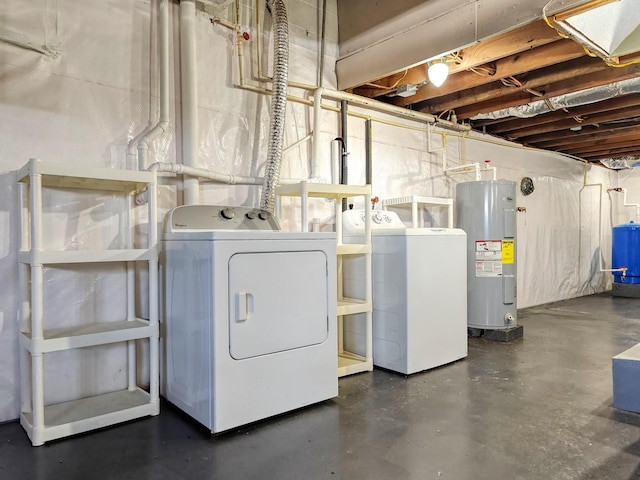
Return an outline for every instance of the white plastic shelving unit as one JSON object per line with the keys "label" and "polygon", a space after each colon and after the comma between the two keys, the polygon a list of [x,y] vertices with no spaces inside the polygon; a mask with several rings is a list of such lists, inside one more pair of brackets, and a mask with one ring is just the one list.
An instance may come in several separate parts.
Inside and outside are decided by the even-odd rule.
{"label": "white plastic shelving unit", "polygon": [[[159,413],[159,336],[158,313],[158,257],[157,248],[156,173],[91,167],[32,159],[17,172],[20,191],[21,221],[19,267],[21,302],[20,315],[21,423],[35,447],[48,441]],[[43,249],[42,196],[44,187],[83,189],[118,192],[126,196],[128,203],[126,235],[128,249],[115,250],[47,251]],[[101,264],[107,262],[123,262],[127,269],[127,317],[121,321],[102,322],[98,319],[89,319],[81,327],[47,329],[44,296],[43,267],[48,265],[87,264]],[[44,389],[44,369],[47,353],[110,344],[127,341],[127,389],[56,404],[47,404]],[[134,205],[133,194],[145,188],[149,190],[148,220],[149,224],[148,247],[141,249],[133,248],[131,217]],[[149,272],[149,320],[135,317],[135,277],[134,264],[137,260],[148,262]],[[136,375],[136,353],[135,340],[149,339],[150,391],[138,387]]]}
{"label": "white plastic shelving unit", "polygon": [[424,223],[423,212],[426,207],[447,207],[448,219],[448,223],[447,228],[453,228],[453,199],[444,197],[434,197],[414,195],[410,196],[400,197],[383,200],[382,204],[384,209],[390,206],[405,207],[410,205],[412,213],[412,224],[413,228],[424,227]]}
{"label": "white plastic shelving unit", "polygon": [[[302,231],[308,231],[307,204],[309,197],[333,199],[335,208],[337,247],[337,287],[338,355],[338,377],[373,370],[372,309],[371,219],[368,215],[365,220],[365,244],[343,244],[341,202],[343,198],[363,196],[365,205],[371,205],[371,185],[360,186],[350,185],[308,183],[303,181],[295,184],[277,186],[276,195],[297,197],[301,197],[301,225]],[[363,255],[365,259],[365,298],[357,299],[345,297],[343,293],[342,266],[342,260],[345,255]],[[366,326],[365,331],[366,342],[365,357],[344,350],[343,337],[343,317],[347,315],[360,314],[365,313]]]}

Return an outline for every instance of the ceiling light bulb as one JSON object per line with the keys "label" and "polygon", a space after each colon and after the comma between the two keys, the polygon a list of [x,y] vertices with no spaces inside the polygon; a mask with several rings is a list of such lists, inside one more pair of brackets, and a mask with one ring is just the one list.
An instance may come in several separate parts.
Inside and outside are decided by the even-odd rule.
{"label": "ceiling light bulb", "polygon": [[438,61],[429,65],[428,70],[428,77],[431,83],[436,87],[440,87],[445,81],[448,75],[449,69],[448,65],[443,61]]}

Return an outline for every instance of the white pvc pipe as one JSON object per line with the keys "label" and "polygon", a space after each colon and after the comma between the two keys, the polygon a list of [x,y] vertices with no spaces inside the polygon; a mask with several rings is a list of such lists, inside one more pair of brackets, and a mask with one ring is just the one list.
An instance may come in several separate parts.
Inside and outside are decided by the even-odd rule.
{"label": "white pvc pipe", "polygon": [[469,164],[461,165],[453,167],[448,167],[443,169],[445,173],[467,173],[475,170],[475,181],[481,180],[480,167],[478,163],[474,162]]}
{"label": "white pvc pipe", "polygon": [[331,183],[335,184],[339,184],[340,174],[339,176],[340,164],[341,150],[342,146],[340,140],[332,140],[331,143]]}
{"label": "white pvc pipe", "polygon": [[308,134],[291,144],[284,148],[283,149],[283,155],[287,153],[300,145],[305,142],[306,142],[312,138],[312,134]]}
{"label": "white pvc pipe", "polygon": [[494,166],[488,166],[483,169],[485,171],[492,171],[492,180],[497,180],[497,168]]}
{"label": "white pvc pipe", "polygon": [[[471,127],[466,125],[455,124],[451,122],[439,119],[430,114],[414,111],[361,96],[339,91],[326,89],[322,89],[321,94],[323,98],[327,98],[335,100],[346,100],[349,104],[361,106],[374,110],[390,114],[404,118],[412,119],[431,124],[437,124],[442,127],[458,131],[469,131]],[[314,101],[316,97],[314,93]]]}
{"label": "white pvc pipe", "polygon": [[[151,171],[165,173],[172,173],[189,177],[206,179],[214,182],[232,185],[262,185],[264,180],[263,177],[257,177],[241,176],[215,172],[201,168],[189,167],[182,164],[163,162],[156,162],[147,168],[147,171]],[[136,204],[140,205],[148,202],[152,193],[148,190],[136,196]],[[299,183],[301,179],[280,178],[279,184],[292,184]]]}
{"label": "white pvc pipe", "polygon": [[[195,0],[181,0],[180,7],[181,85],[182,111],[182,163],[187,167],[194,167],[198,162],[198,132],[197,97],[197,68],[196,45],[196,32],[195,27],[196,17]],[[183,180],[184,190],[184,204],[199,204],[199,181],[197,177],[190,177]]]}
{"label": "white pvc pipe", "polygon": [[481,181],[481,171],[491,171],[493,180],[497,180],[497,170],[495,166],[490,166],[487,162],[482,170],[478,162],[469,163],[452,167],[448,167],[446,141],[443,136],[443,144],[442,148],[434,149],[432,137],[433,133],[431,124],[427,124],[427,153],[442,153],[442,169],[445,174],[450,173],[454,174],[457,173],[466,173],[471,171],[475,171],[475,181]]}
{"label": "white pvc pipe", "polygon": [[623,196],[623,206],[628,207],[635,207],[636,211],[636,220],[637,222],[640,218],[640,204],[636,203],[627,203],[627,190],[626,188],[622,188]]}
{"label": "white pvc pipe", "polygon": [[158,25],[159,33],[158,37],[159,71],[160,103],[158,123],[145,134],[138,142],[138,166],[139,170],[145,170],[148,165],[149,148],[154,140],[168,129],[169,125],[169,80],[170,76],[169,67],[169,60],[170,52],[169,41],[170,33],[169,10],[170,0],[160,0],[158,16]]}
{"label": "white pvc pipe", "polygon": [[318,179],[319,163],[319,149],[320,127],[322,103],[322,98],[337,100],[345,100],[350,104],[364,107],[403,118],[415,120],[426,123],[428,126],[436,124],[445,128],[457,131],[469,131],[471,127],[438,119],[432,115],[407,109],[357,95],[339,91],[322,88],[318,88],[314,91],[313,100],[313,133],[311,179]]}
{"label": "white pvc pipe", "polygon": [[[602,190],[603,186],[602,183],[590,184],[586,184],[587,176],[587,171],[585,167],[584,174],[583,186],[579,192],[579,197],[583,190],[588,187],[594,187],[594,186],[599,188],[599,206],[598,229],[599,246],[601,250],[602,244]],[[604,268],[603,261],[603,256],[600,250],[599,261],[599,272],[626,272],[628,268],[608,269]],[[581,243],[581,237],[578,242]]]}
{"label": "white pvc pipe", "polygon": [[322,95],[324,91],[322,87],[315,90],[313,97],[313,110],[312,143],[312,158],[310,174],[310,178],[313,179],[318,178],[319,167],[320,159],[319,161],[320,138],[321,111]]}

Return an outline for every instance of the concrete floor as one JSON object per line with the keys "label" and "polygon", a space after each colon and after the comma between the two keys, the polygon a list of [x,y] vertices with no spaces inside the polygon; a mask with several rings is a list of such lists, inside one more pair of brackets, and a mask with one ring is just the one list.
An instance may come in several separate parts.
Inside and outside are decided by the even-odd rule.
{"label": "concrete floor", "polygon": [[640,416],[612,409],[611,357],[640,342],[640,301],[603,294],[522,310],[519,320],[524,326],[524,339],[505,344],[470,338],[468,359],[409,378],[380,370],[341,379],[339,398],[213,438],[204,429],[165,403],[161,415],[33,448],[17,422],[0,425],[0,480],[36,479],[201,479],[454,479],[458,480],[507,479],[640,479]]}

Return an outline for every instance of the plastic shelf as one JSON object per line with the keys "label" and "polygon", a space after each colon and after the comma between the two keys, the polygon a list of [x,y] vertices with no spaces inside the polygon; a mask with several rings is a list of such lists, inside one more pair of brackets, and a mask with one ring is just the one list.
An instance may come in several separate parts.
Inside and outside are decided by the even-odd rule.
{"label": "plastic shelf", "polygon": [[338,316],[351,315],[370,312],[372,308],[372,302],[368,301],[350,298],[344,298],[338,299],[337,310]]}
{"label": "plastic shelf", "polygon": [[46,161],[38,159],[32,159],[17,171],[17,178],[19,182],[30,183],[30,174],[42,175],[42,186],[53,187],[130,192],[144,189],[150,183],[155,182],[156,176],[155,172],[102,168],[83,165],[70,165],[66,163]]}
{"label": "plastic shelf", "polygon": [[372,252],[370,244],[338,244],[337,247],[337,255],[351,255],[368,254]]}
{"label": "plastic shelf", "polygon": [[[371,274],[372,270],[371,261],[372,256],[371,237],[371,220],[368,215],[365,221],[366,243],[360,244],[343,244],[342,232],[341,200],[350,197],[363,196],[365,205],[369,205],[371,198],[371,185],[349,185],[310,183],[305,181],[294,184],[276,186],[276,196],[301,197],[300,219],[302,231],[307,231],[308,227],[307,210],[307,198],[317,198],[334,199],[335,205],[337,244],[336,248],[338,279],[337,299],[338,343],[338,377],[373,370],[372,305],[372,283]],[[366,274],[364,279],[365,287],[365,299],[343,298],[343,283],[341,275],[343,257],[348,255],[364,255]],[[366,358],[343,350],[343,315],[365,314]]]}
{"label": "plastic shelf", "polygon": [[417,195],[400,197],[383,200],[382,204],[385,209],[390,206],[403,207],[410,206],[412,210],[412,223],[413,228],[423,227],[422,212],[425,207],[447,207],[448,211],[447,228],[453,228],[453,199],[445,197],[434,197]]}
{"label": "plastic shelf", "polygon": [[34,445],[40,445],[48,441],[71,435],[77,434],[146,416],[159,414],[159,402],[150,402],[150,394],[139,388],[132,390],[123,390],[46,406],[44,408],[44,427],[40,429],[34,427],[31,414],[27,412],[21,413],[21,423]]}
{"label": "plastic shelf", "polygon": [[369,371],[373,370],[373,364],[372,360],[368,360],[364,357],[348,352],[341,352],[338,356],[338,376],[341,377],[358,373]]}
{"label": "plastic shelf", "polygon": [[[34,446],[43,444],[47,441],[130,420],[159,413],[159,327],[156,308],[149,306],[150,320],[132,318],[136,303],[133,262],[146,261],[149,269],[148,298],[157,300],[158,282],[157,278],[158,256],[157,248],[156,173],[102,168],[32,159],[17,172],[20,195],[20,236],[19,269],[21,300],[21,323],[19,341],[23,355],[31,357],[29,362],[21,362],[21,391],[22,403],[21,422]],[[128,208],[121,234],[130,248],[122,249],[57,251],[43,250],[43,190],[47,187],[111,191],[126,196]],[[96,264],[123,261],[127,269],[127,321],[100,322],[88,317],[83,325],[63,328],[47,328],[48,315],[44,303],[44,290],[48,287],[43,280],[43,266],[62,264]],[[51,352],[105,345],[117,342],[127,342],[127,390],[89,397],[54,405],[45,405],[45,365]],[[147,214],[149,229],[147,248],[133,248],[132,226],[133,194],[143,189],[149,189],[149,203]],[[148,355],[150,384],[148,393],[138,387],[136,367],[138,354],[134,340],[149,339]]]}
{"label": "plastic shelf", "polygon": [[157,253],[156,249],[115,249],[111,250],[89,250],[45,251],[19,251],[19,262],[31,265],[67,264],[82,263],[104,263],[113,262],[146,261],[157,259]]}
{"label": "plastic shelf", "polygon": [[363,196],[371,194],[371,185],[365,185],[362,186],[356,185],[322,184],[316,183],[301,182],[301,183],[286,185],[281,185],[276,188],[276,194],[282,196],[300,196],[304,194],[308,195],[309,197],[320,198],[340,199],[355,196]]}
{"label": "plastic shelf", "polygon": [[22,346],[33,354],[37,354],[106,344],[141,339],[156,335],[159,333],[158,325],[150,325],[148,321],[140,319],[136,320],[87,324],[74,327],[45,330],[43,339],[32,339],[29,333],[21,333],[20,340]]}

